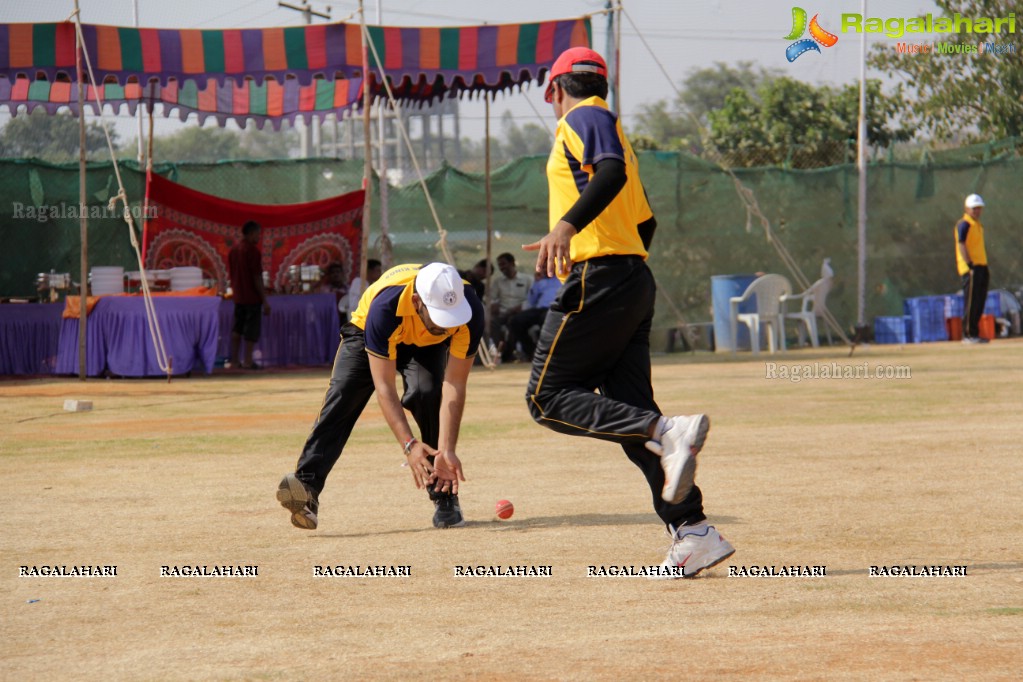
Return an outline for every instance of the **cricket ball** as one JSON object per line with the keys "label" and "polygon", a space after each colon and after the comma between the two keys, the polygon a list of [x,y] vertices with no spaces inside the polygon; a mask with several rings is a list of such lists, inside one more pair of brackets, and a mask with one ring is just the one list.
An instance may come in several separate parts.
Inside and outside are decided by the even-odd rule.
{"label": "cricket ball", "polygon": [[501,500],[497,501],[495,511],[499,519],[507,519],[511,518],[514,512],[514,505],[508,500]]}

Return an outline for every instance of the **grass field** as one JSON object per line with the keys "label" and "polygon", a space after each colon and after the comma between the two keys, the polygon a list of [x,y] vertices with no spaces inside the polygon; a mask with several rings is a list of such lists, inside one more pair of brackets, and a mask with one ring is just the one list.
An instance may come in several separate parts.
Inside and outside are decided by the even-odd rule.
{"label": "grass field", "polygon": [[[468,477],[460,495],[468,526],[441,532],[431,527],[432,506],[400,464],[405,459],[372,402],[321,497],[319,531],[297,531],[273,496],[278,480],[293,466],[324,391],[328,371],[219,375],[167,381],[44,379],[0,382],[0,472],[7,500],[0,524],[0,678],[7,680],[131,680],[452,679],[779,679],[1016,680],[1023,661],[1023,397],[1023,342],[1005,339],[980,348],[952,343],[843,349],[802,350],[771,356],[672,355],[655,358],[654,385],[665,413],[707,412],[714,422],[697,474],[710,519],[737,548],[735,556],[692,581],[586,577],[588,566],[659,564],[668,545],[641,475],[612,444],[554,434],[531,422],[522,399],[528,370],[521,365],[474,371],[459,449]],[[257,577],[160,578],[162,565],[255,565]],[[314,578],[317,565],[411,566],[411,577]],[[456,565],[552,566],[548,578],[455,577]],[[826,576],[812,578],[728,577],[729,567],[826,565]],[[21,566],[116,565],[116,577],[20,577]],[[870,566],[966,566],[966,577],[870,577]],[[892,377],[790,380],[793,373],[845,371]],[[501,497],[515,502],[513,519],[497,521],[492,508]],[[92,412],[64,412],[68,397],[94,401]]]}

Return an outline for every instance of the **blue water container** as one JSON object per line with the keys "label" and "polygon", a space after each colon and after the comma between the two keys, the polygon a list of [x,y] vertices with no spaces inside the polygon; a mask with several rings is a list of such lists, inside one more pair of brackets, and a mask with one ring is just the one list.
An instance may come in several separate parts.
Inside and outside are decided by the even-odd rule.
{"label": "blue water container", "polygon": [[[736,275],[720,275],[711,277],[711,286],[715,347],[715,352],[728,352],[751,349],[749,331],[746,325],[740,323],[737,327],[737,338],[732,340],[729,298],[741,296],[757,276],[752,274],[738,274]],[[739,313],[756,313],[756,301],[754,297],[740,305]]]}

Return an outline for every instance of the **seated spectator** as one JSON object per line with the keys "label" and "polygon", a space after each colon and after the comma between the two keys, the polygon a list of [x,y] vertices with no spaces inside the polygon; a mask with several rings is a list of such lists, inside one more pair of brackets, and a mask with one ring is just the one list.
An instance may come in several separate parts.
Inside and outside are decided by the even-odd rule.
{"label": "seated spectator", "polygon": [[344,267],[342,263],[338,262],[334,262],[327,267],[326,271],[317,288],[317,293],[334,293],[339,301],[348,291],[348,285]]}
{"label": "seated spectator", "polygon": [[535,351],[535,342],[530,330],[534,327],[543,325],[548,309],[555,299],[562,283],[556,278],[547,276],[546,272],[536,272],[524,309],[511,317],[508,324],[508,336],[506,342],[506,347],[510,347],[514,353],[517,344],[521,346],[524,360],[530,361]]}

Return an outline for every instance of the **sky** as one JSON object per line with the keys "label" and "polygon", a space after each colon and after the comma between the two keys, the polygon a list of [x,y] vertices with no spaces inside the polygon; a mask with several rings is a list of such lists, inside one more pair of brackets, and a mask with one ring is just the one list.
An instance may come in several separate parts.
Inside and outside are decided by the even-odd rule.
{"label": "sky", "polygon": [[[858,80],[861,54],[859,35],[839,33],[840,14],[861,11],[861,0],[754,0],[621,0],[624,11],[621,34],[621,90],[617,108],[627,130],[644,104],[673,98],[679,83],[691,71],[721,62],[732,65],[745,60],[766,68],[778,68],[790,76],[817,85],[843,85]],[[607,17],[601,13],[607,0],[364,0],[368,23],[398,26],[445,26],[542,21],[593,14],[594,49],[606,54]],[[139,26],[161,28],[245,28],[298,25],[304,21],[301,13],[278,6],[278,0],[79,0],[83,22],[134,26],[134,9],[137,4]],[[785,57],[785,48],[793,41],[784,39],[792,29],[792,7],[797,1],[811,16],[820,11],[820,25],[841,37],[838,44],[819,53],[807,53],[790,64]],[[507,110],[518,124],[535,123],[552,128],[552,110],[543,101],[543,85],[499,95],[491,107],[493,127]],[[65,20],[74,9],[74,0],[0,0],[0,22],[51,22]],[[874,0],[867,4],[867,16],[912,17],[935,11],[931,0]],[[484,108],[480,101],[462,102],[462,135],[480,139],[483,134]],[[329,5],[332,21],[358,21],[356,0],[329,2],[310,0],[311,7],[324,12]],[[117,126],[123,140],[134,136],[132,119],[125,111]],[[183,125],[175,119],[157,119],[156,134],[173,132]],[[867,46],[880,41],[893,42],[889,39],[870,34]],[[6,111],[0,114],[0,123],[9,119]]]}

